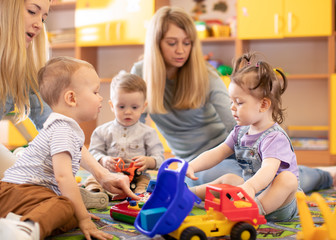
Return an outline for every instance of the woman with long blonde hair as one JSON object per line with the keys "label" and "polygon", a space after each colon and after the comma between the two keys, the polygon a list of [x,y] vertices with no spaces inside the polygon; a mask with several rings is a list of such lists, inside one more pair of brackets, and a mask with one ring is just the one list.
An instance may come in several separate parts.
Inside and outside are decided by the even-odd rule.
{"label": "woman with long blonde hair", "polygon": [[[38,93],[37,72],[45,63],[48,57],[47,41],[44,23],[48,15],[51,0],[12,0],[8,1],[0,1],[0,120],[8,113],[15,110],[16,113],[14,118],[17,123],[29,116],[33,121],[38,129],[41,129],[44,122],[51,112],[49,106],[44,103]],[[0,178],[2,178],[4,171],[15,162],[15,157],[4,146],[0,144]]]}
{"label": "woman with long blonde hair", "polygon": [[[174,155],[187,161],[191,160],[204,151],[213,147],[224,141],[236,123],[231,113],[230,102],[227,89],[215,69],[206,63],[203,56],[201,46],[193,20],[182,8],[165,6],[159,9],[152,18],[147,31],[145,44],[144,59],[134,64],[131,72],[140,76],[146,81],[148,89],[148,107],[147,111],[168,143]],[[212,180],[212,178],[230,172],[238,174],[241,170],[234,160],[223,161],[223,167],[217,171],[216,169],[208,171],[203,177],[199,176],[201,182]]]}
{"label": "woman with long blonde hair", "polygon": [[[140,76],[146,81],[148,90],[148,107],[147,111],[166,140],[174,155],[189,162],[205,151],[215,147],[224,142],[230,132],[236,124],[231,112],[231,105],[227,89],[214,69],[207,65],[203,57],[200,43],[193,20],[183,9],[176,7],[170,7],[166,6],[159,9],[152,18],[147,31],[145,44],[144,59],[134,64],[130,72]],[[306,192],[333,187],[336,182],[336,166],[322,169],[312,168],[299,165],[301,188]],[[237,164],[236,160],[231,157],[213,168],[196,174],[197,181],[186,180],[189,186],[195,186],[209,182],[227,173],[242,175],[242,170]]]}

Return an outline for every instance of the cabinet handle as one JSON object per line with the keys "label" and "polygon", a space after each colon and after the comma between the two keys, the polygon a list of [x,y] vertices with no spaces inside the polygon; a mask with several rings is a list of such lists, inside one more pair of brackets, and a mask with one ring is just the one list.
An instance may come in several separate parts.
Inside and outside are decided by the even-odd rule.
{"label": "cabinet handle", "polygon": [[279,14],[274,14],[274,32],[276,35],[279,34],[279,24],[278,26],[279,22]]}
{"label": "cabinet handle", "polygon": [[288,12],[288,32],[291,33],[292,31],[292,13],[290,12]]}

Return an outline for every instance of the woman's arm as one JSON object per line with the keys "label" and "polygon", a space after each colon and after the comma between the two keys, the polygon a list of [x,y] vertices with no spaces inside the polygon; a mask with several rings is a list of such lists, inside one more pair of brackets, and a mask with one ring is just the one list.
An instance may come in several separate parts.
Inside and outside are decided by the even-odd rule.
{"label": "woman's arm", "polygon": [[215,73],[211,70],[209,74],[210,84],[210,91],[209,100],[210,102],[214,107],[217,113],[226,127],[227,135],[231,131],[236,124],[236,122],[232,115],[230,104],[231,101],[228,94],[228,91],[224,83],[220,77],[217,73]]}

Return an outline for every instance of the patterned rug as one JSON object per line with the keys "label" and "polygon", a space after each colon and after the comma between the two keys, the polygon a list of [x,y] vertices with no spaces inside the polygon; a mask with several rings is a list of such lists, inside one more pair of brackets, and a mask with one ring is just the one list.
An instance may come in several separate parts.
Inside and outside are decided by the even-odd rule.
{"label": "patterned rug", "polygon": [[[110,203],[108,208],[103,210],[92,209],[88,210],[101,218],[100,220],[95,222],[98,228],[113,235],[114,236],[113,240],[130,239],[151,239],[138,232],[132,224],[117,221],[110,217],[110,206],[120,203],[118,201],[110,202]],[[292,240],[296,239],[297,232],[301,230],[299,216],[291,222],[272,223],[270,222],[264,225],[260,225],[257,231],[257,239],[273,239]],[[85,238],[79,229],[56,236],[47,238],[49,240],[81,240]],[[324,198],[333,211],[336,204],[336,190],[328,189],[319,192]],[[312,203],[309,203],[308,205],[316,227],[321,226],[324,221],[320,211],[318,207]],[[196,215],[206,214],[202,204],[200,205],[195,205],[191,213],[191,214]],[[229,236],[218,238],[210,238],[213,239],[230,239]],[[153,239],[164,239],[160,236],[156,235]],[[79,175],[83,176],[85,177],[86,173],[80,171]]]}

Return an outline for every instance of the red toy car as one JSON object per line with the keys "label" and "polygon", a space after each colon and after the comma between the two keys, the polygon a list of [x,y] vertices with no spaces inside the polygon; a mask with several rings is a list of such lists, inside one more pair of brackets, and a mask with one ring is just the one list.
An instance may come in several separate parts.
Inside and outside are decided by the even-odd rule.
{"label": "red toy car", "polygon": [[116,164],[116,172],[121,172],[128,176],[129,178],[130,184],[130,188],[132,191],[135,190],[136,186],[136,177],[137,177],[143,174],[142,173],[141,171],[138,171],[139,166],[135,166],[135,162],[131,162],[127,168],[127,164],[125,168],[125,163],[123,159],[119,158],[119,159]]}

